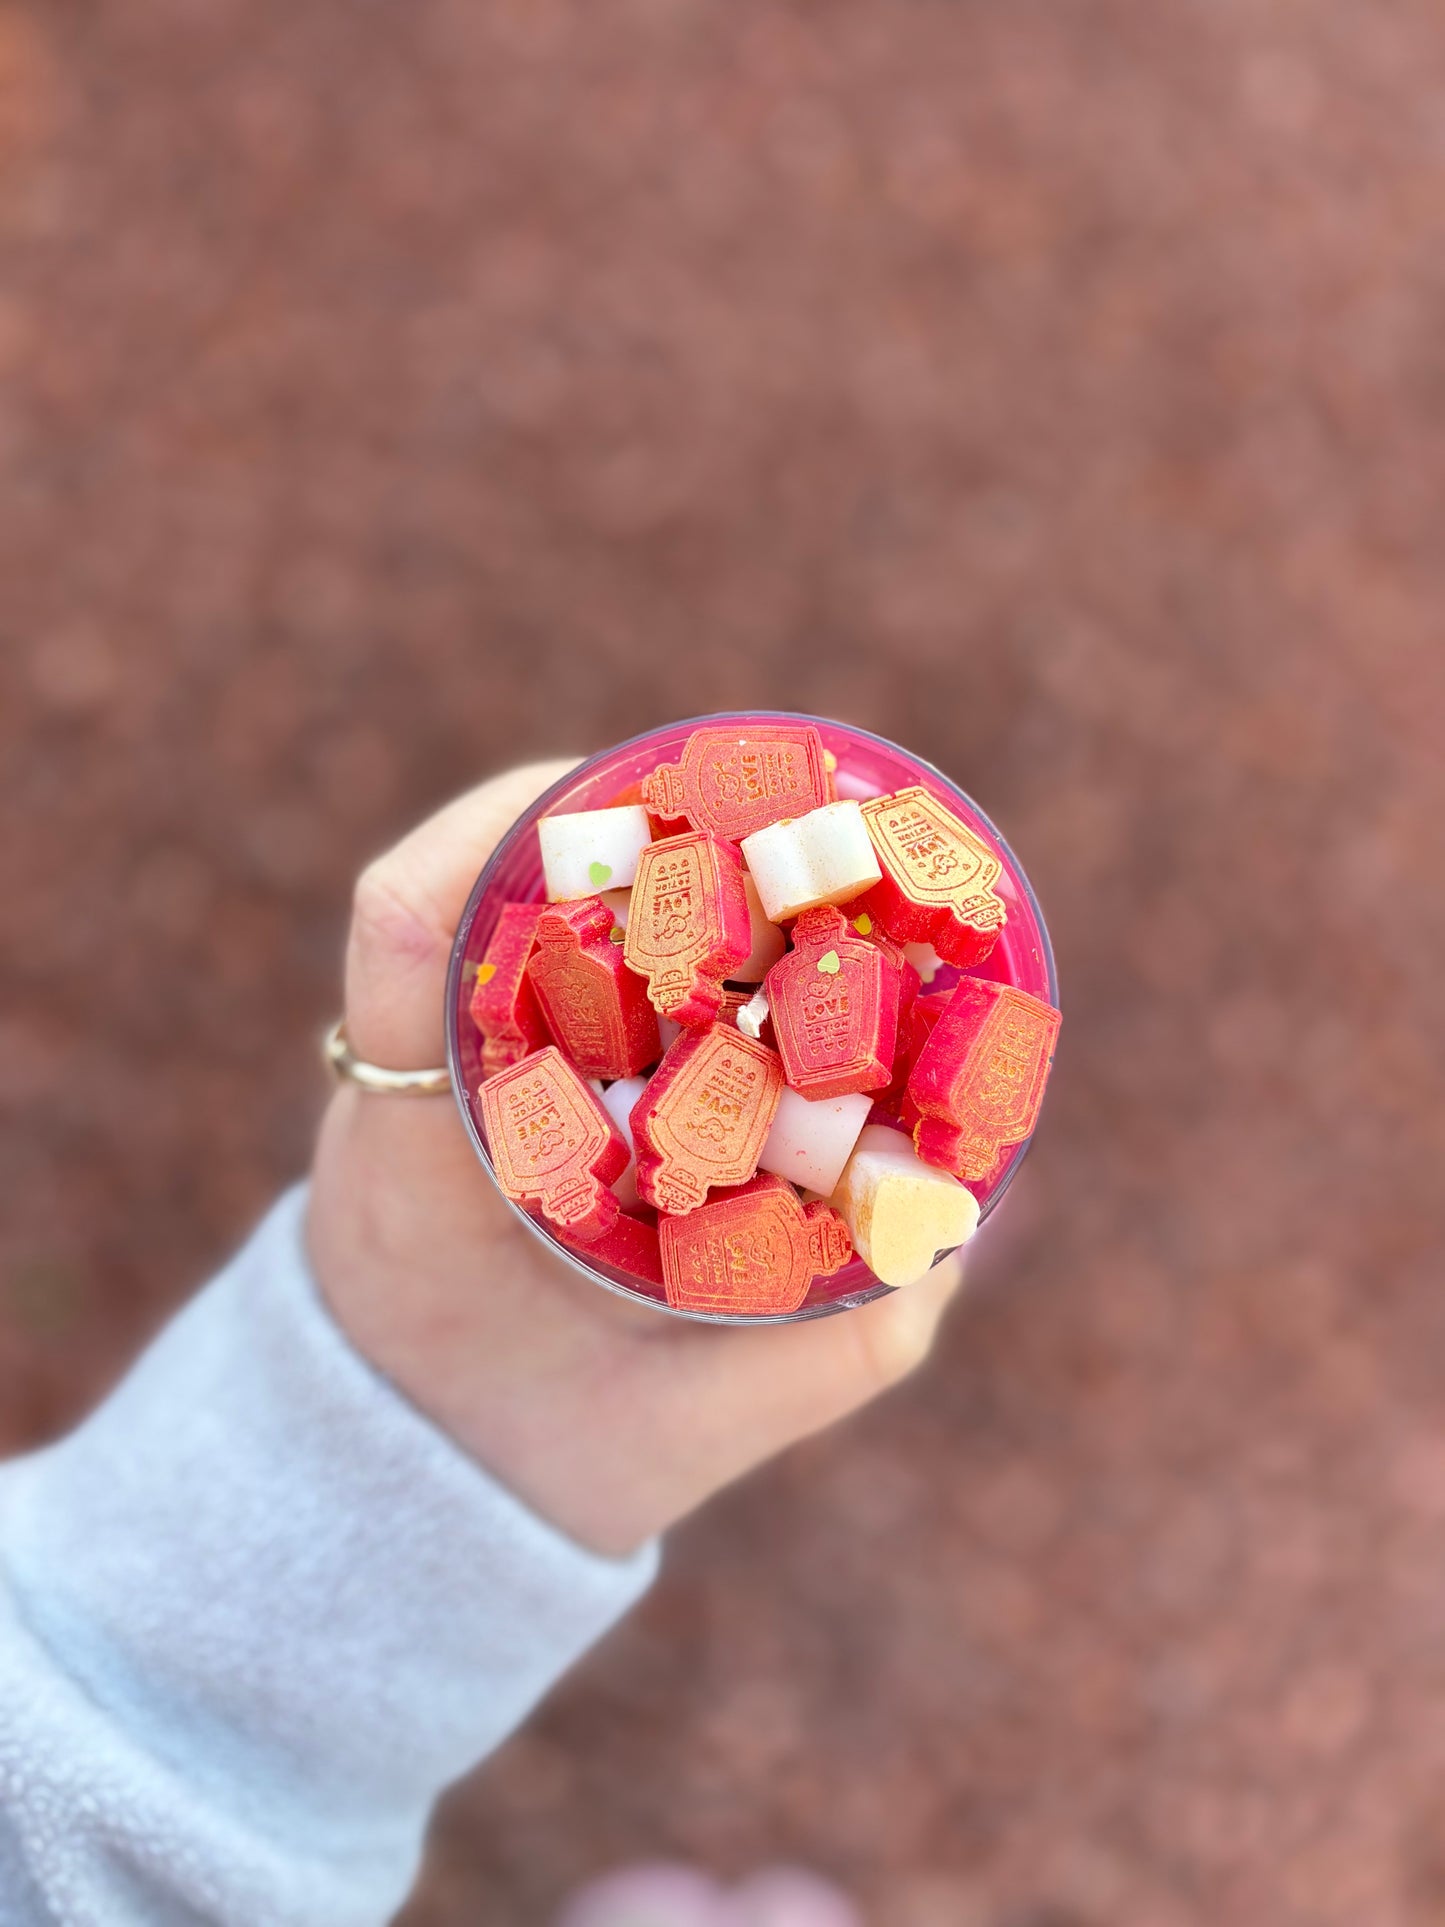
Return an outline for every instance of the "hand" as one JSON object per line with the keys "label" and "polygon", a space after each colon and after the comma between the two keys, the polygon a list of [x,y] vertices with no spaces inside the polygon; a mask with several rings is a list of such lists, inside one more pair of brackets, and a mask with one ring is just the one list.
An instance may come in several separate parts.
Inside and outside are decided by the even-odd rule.
{"label": "hand", "polygon": [[[749,1468],[889,1388],[922,1360],[962,1271],[953,1258],[914,1286],[832,1319],[773,1327],[721,1329],[677,1320],[602,1290],[555,1258],[514,1216],[479,1163],[449,1098],[371,1096],[348,1084],[334,1095],[320,1134],[308,1215],[308,1245],[323,1295],[351,1339],[399,1389],[522,1499],[584,1545],[613,1556],[630,1551]],[[371,866],[358,881],[345,973],[348,1038],[360,1058],[402,1070],[442,1063],[444,981],[455,928],[478,870],[517,815],[571,765],[558,761],[511,771],[456,800]]]}

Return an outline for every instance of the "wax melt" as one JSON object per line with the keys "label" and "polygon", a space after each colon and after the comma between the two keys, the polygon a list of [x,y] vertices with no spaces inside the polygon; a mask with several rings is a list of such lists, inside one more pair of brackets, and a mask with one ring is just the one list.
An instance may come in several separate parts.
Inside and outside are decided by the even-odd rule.
{"label": "wax melt", "polygon": [[866,1093],[811,1100],[786,1086],[758,1161],[760,1170],[769,1171],[825,1198],[833,1192],[872,1109],[872,1099]]}
{"label": "wax melt", "polygon": [[889,1081],[896,1046],[905,967],[900,953],[858,934],[850,922],[837,908],[819,907],[802,912],[793,928],[793,950],[770,970],[765,985],[774,1032],[788,1085],[808,1097],[831,1097],[883,1088]]}
{"label": "wax melt", "polygon": [[469,1012],[483,1038],[483,1070],[489,1075],[505,1068],[552,1041],[526,969],[533,951],[540,906],[520,903],[503,904],[477,973]]}
{"label": "wax melt", "polygon": [[737,1186],[753,1176],[783,1089],[783,1069],[776,1053],[720,1021],[705,1029],[688,1031],[670,1048],[630,1116],[637,1153],[636,1184],[642,1200],[663,1212],[682,1215],[701,1205],[711,1187]]}
{"label": "wax melt", "polygon": [[547,898],[552,901],[591,896],[604,889],[621,889],[633,885],[640,855],[652,838],[647,812],[638,804],[545,816],[539,820],[538,829]]}
{"label": "wax melt", "polygon": [[849,902],[880,881],[882,875],[858,802],[847,800],[828,804],[794,820],[780,821],[743,839],[741,848],[767,916],[776,923],[793,917],[809,907]]}
{"label": "wax melt", "polygon": [[658,1014],[688,1026],[708,1023],[717,1015],[723,996],[722,983],[749,954],[752,942],[741,861],[731,845],[705,832],[696,831],[658,840],[641,853],[622,950],[627,966],[648,981],[648,994]]}
{"label": "wax melt", "polygon": [[1032,1133],[1038,1117],[1060,1023],[1060,1013],[1050,1005],[1013,986],[965,977],[957,985],[910,1072],[905,1099],[918,1116],[913,1135],[920,1157],[962,1179],[980,1180],[990,1173],[1003,1147],[1021,1142]]}
{"label": "wax melt", "polygon": [[862,804],[862,813],[884,874],[863,905],[896,941],[931,944],[942,958],[963,968],[982,961],[992,950],[1006,919],[1006,907],[993,888],[1002,873],[1002,863],[990,848],[920,784]]}
{"label": "wax melt", "polygon": [[641,784],[641,801],[663,820],[684,817],[691,827],[736,841],[787,816],[797,817],[829,801],[824,749],[818,730],[810,725],[758,722],[741,730],[726,726],[708,726],[692,731],[678,763],[663,763]]}
{"label": "wax melt", "polygon": [[665,1217],[658,1223],[667,1302],[677,1309],[728,1316],[767,1316],[793,1312],[804,1302],[813,1279],[838,1272],[852,1254],[842,1218],[825,1203],[802,1205],[790,1184],[765,1172],[681,1218]]}
{"label": "wax melt", "polygon": [[923,1160],[903,1132],[873,1123],[864,1128],[830,1201],[845,1220],[855,1249],[882,1282],[898,1288],[913,1283],[930,1269],[938,1252],[965,1243],[976,1227],[980,1208],[976,1199],[960,1181]]}
{"label": "wax melt", "polygon": [[743,878],[751,925],[751,948],[748,956],[734,968],[735,981],[746,984],[760,984],[771,966],[785,953],[787,946],[786,934],[778,925],[766,917],[753,877],[745,869]]}
{"label": "wax melt", "polygon": [[581,1242],[591,1242],[613,1228],[620,1211],[609,1185],[623,1172],[628,1160],[628,1147],[584,1079],[557,1047],[549,1046],[488,1078],[478,1090],[479,1109],[498,1184],[509,1198],[533,1209]]}
{"label": "wax melt", "polygon": [[627,1143],[629,1154],[628,1164],[613,1184],[614,1193],[624,1210],[638,1206],[641,1201],[636,1186],[635,1151],[630,1122],[631,1112],[646,1087],[647,1079],[635,1076],[613,1081],[602,1091],[600,1101]]}
{"label": "wax melt", "polygon": [[612,941],[613,913],[595,897],[550,906],[541,913],[536,926],[536,946],[528,972],[552,1034],[584,1077],[612,1079],[630,1076],[661,1057],[661,1044],[656,1017],[641,979],[626,967],[621,947]]}
{"label": "wax melt", "polygon": [[590,1242],[575,1238],[564,1229],[558,1231],[564,1242],[571,1245],[589,1262],[603,1261],[652,1284],[663,1286],[663,1275],[658,1232],[655,1225],[624,1210],[611,1228]]}

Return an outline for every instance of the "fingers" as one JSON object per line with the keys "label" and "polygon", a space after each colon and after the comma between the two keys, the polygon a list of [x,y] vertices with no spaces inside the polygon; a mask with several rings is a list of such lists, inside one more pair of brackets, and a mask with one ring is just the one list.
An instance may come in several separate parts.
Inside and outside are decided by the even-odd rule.
{"label": "fingers", "polygon": [[939,1323],[963,1280],[963,1256],[956,1253],[940,1261],[926,1277],[869,1305],[825,1320],[730,1332],[693,1333],[675,1361],[672,1386],[696,1448],[712,1457],[719,1486],[790,1444],[833,1423],[906,1377],[928,1357]]}
{"label": "fingers", "polygon": [[354,1050],[365,1059],[390,1068],[409,1069],[441,1064],[445,1057],[442,1011],[447,965],[455,929],[476,876],[502,835],[533,800],[574,766],[571,758],[528,765],[496,777],[450,803],[368,867],[356,885],[346,965],[347,1031]]}

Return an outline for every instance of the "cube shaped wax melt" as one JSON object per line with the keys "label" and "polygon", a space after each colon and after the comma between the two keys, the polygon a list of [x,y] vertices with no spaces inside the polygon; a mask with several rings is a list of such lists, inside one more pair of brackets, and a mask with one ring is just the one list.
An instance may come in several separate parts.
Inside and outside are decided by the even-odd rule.
{"label": "cube shaped wax melt", "polygon": [[632,1136],[630,1119],[632,1110],[646,1088],[647,1080],[642,1077],[628,1077],[612,1082],[603,1090],[600,1101],[627,1143],[629,1151],[628,1165],[613,1184],[614,1193],[624,1209],[634,1208],[641,1202],[637,1191],[635,1175],[635,1147]]}
{"label": "cube shaped wax melt", "polygon": [[626,967],[621,947],[612,940],[613,918],[609,908],[596,897],[549,906],[540,913],[536,928],[536,945],[528,973],[553,1035],[584,1077],[619,1078],[631,1076],[661,1056],[661,1045],[656,1016],[641,980]]}
{"label": "cube shaped wax melt", "polygon": [[1004,1147],[1024,1141],[1036,1126],[1060,1023],[1060,1013],[1048,1004],[1013,986],[966,977],[958,983],[920,1052],[907,1080],[906,1102],[916,1112],[915,1141],[920,1157],[962,1179],[980,1180],[989,1174]]}
{"label": "cube shaped wax melt", "polygon": [[799,816],[829,801],[828,780],[821,737],[816,728],[806,724],[757,722],[742,728],[709,725],[692,731],[678,763],[663,763],[641,785],[641,799],[656,816],[666,819],[685,817],[690,826],[735,841],[786,816]]}
{"label": "cube shaped wax melt", "polygon": [[827,804],[793,820],[780,821],[745,838],[741,847],[767,917],[776,922],[788,919],[811,907],[849,902],[880,881],[882,874],[858,802],[849,800]]}
{"label": "cube shaped wax melt", "polygon": [[913,1283],[930,1269],[938,1252],[967,1242],[978,1224],[979,1201],[958,1180],[921,1159],[904,1132],[873,1123],[863,1131],[830,1200],[844,1220],[857,1253],[882,1282],[897,1288]]}
{"label": "cube shaped wax melt", "polygon": [[704,832],[689,832],[650,844],[640,859],[622,951],[629,968],[648,981],[648,994],[659,1015],[686,1025],[708,1024],[717,1014],[723,999],[722,984],[751,951],[751,935],[741,861],[732,846]]}
{"label": "cube shaped wax melt", "polygon": [[775,1052],[719,1021],[706,1029],[687,1032],[670,1048],[631,1115],[637,1153],[636,1184],[642,1200],[663,1212],[682,1215],[702,1204],[710,1188],[736,1186],[752,1177],[783,1091],[783,1069]]}
{"label": "cube shaped wax melt", "polygon": [[541,1215],[579,1242],[590,1242],[612,1229],[620,1212],[616,1199],[609,1187],[627,1166],[627,1145],[577,1070],[555,1046],[549,1046],[484,1081],[477,1094],[481,1119],[498,1184],[508,1197]]}
{"label": "cube shaped wax melt", "polygon": [[819,907],[802,912],[793,928],[793,950],[770,970],[765,985],[775,1036],[788,1084],[806,1097],[838,1097],[849,1093],[881,1089],[888,1084],[895,1054],[905,967],[900,952],[861,936],[837,908]]}
{"label": "cube shaped wax melt", "polygon": [[526,970],[533,951],[539,906],[520,903],[503,904],[477,973],[469,1012],[483,1038],[482,1067],[489,1076],[548,1044],[552,1040]]}
{"label": "cube shaped wax melt", "polygon": [[881,880],[864,901],[864,906],[899,943],[931,943],[941,958],[963,968],[983,960],[993,948],[1006,920],[1006,907],[993,888],[1002,873],[1002,862],[987,845],[920,784],[860,806],[882,870]]}
{"label": "cube shaped wax melt", "polygon": [[744,1186],[725,1192],[684,1218],[663,1218],[658,1225],[667,1303],[676,1309],[726,1316],[766,1316],[794,1312],[804,1301],[814,1277],[834,1275],[852,1255],[842,1219],[825,1203],[801,1204],[790,1184],[771,1174],[760,1174]]}
{"label": "cube shaped wax melt", "polygon": [[745,984],[760,984],[770,967],[786,953],[787,939],[783,930],[766,917],[753,877],[744,869],[744,891],[747,899],[751,930],[751,948],[748,956],[735,967],[735,981]]}
{"label": "cube shaped wax melt", "polygon": [[548,901],[594,896],[603,889],[623,889],[633,884],[640,855],[651,840],[651,828],[645,808],[636,805],[543,816],[537,824]]}
{"label": "cube shaped wax melt", "polygon": [[872,1109],[872,1100],[866,1093],[812,1100],[787,1087],[782,1092],[775,1118],[758,1160],[760,1170],[771,1172],[825,1198],[833,1192]]}

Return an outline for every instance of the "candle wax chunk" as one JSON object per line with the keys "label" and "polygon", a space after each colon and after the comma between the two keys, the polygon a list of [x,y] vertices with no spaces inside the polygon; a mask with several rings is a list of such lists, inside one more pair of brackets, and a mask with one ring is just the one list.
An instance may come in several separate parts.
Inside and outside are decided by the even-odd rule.
{"label": "candle wax chunk", "polygon": [[539,820],[538,831],[547,897],[551,901],[593,896],[602,889],[623,889],[633,884],[640,854],[651,840],[651,825],[641,804],[545,816]]}
{"label": "candle wax chunk", "polygon": [[770,1007],[765,989],[760,986],[746,1003],[738,1009],[735,1021],[741,1033],[758,1040],[762,1040],[764,1028],[769,1024]]}
{"label": "candle wax chunk", "polygon": [[638,1279],[659,1287],[664,1283],[658,1232],[654,1224],[623,1211],[609,1230],[589,1242],[578,1239],[558,1226],[558,1235],[563,1242],[576,1248],[589,1263],[600,1261],[611,1264]]}
{"label": "candle wax chunk", "polygon": [[899,1011],[906,967],[898,950],[859,935],[839,909],[822,907],[804,911],[793,926],[793,950],[769,971],[765,984],[775,1036],[788,1084],[807,1097],[830,1097],[883,1088],[889,1081],[897,1043]]}
{"label": "candle wax chunk", "polygon": [[794,1312],[804,1301],[814,1277],[834,1275],[849,1260],[850,1245],[841,1217],[826,1204],[801,1205],[791,1185],[765,1172],[739,1188],[726,1191],[684,1218],[663,1217],[658,1225],[667,1302],[676,1309],[730,1316],[765,1316]]}
{"label": "candle wax chunk", "polygon": [[509,1066],[552,1041],[526,969],[532,954],[540,906],[512,902],[503,905],[478,970],[470,1008],[472,1017],[483,1038],[482,1068],[489,1075]]}
{"label": "candle wax chunk", "polygon": [[978,1225],[979,1201],[956,1179],[921,1160],[904,1132],[872,1123],[863,1130],[831,1200],[846,1221],[855,1249],[881,1282],[897,1288],[913,1283],[931,1268],[938,1252],[966,1242]]}
{"label": "candle wax chunk", "polygon": [[881,872],[858,801],[848,800],[829,804],[795,819],[778,822],[743,839],[742,851],[767,916],[775,922],[790,918],[811,907],[852,901],[881,880]]}
{"label": "candle wax chunk", "polygon": [[637,1153],[636,1179],[640,1198],[660,1211],[682,1215],[702,1204],[710,1187],[738,1186],[753,1175],[783,1089],[783,1069],[775,1052],[719,1021],[706,1029],[687,1032],[670,1048],[630,1116]]}
{"label": "candle wax chunk", "polygon": [[930,942],[905,942],[902,947],[905,955],[910,963],[918,973],[922,984],[926,986],[931,984],[944,964],[944,960]]}
{"label": "candle wax chunk", "polygon": [[684,816],[690,826],[735,841],[786,816],[799,816],[828,802],[828,779],[821,736],[811,725],[759,722],[742,729],[709,725],[692,731],[678,763],[662,763],[641,785],[641,799],[655,815],[668,820]]}
{"label": "candle wax chunk", "polygon": [[783,930],[766,916],[754,881],[750,873],[744,870],[744,887],[748,905],[751,928],[751,949],[748,956],[736,967],[734,975],[737,983],[760,984],[769,969],[787,950],[787,938]]}
{"label": "candle wax chunk", "polygon": [[590,1242],[610,1230],[618,1218],[618,1203],[609,1187],[628,1163],[627,1145],[577,1070],[556,1046],[550,1046],[484,1080],[477,1094],[480,1118],[499,1185],[507,1196],[538,1213],[582,1242]]}
{"label": "candle wax chunk", "polygon": [[641,980],[626,967],[621,946],[612,941],[613,913],[597,897],[552,905],[541,912],[536,925],[536,947],[527,970],[553,1035],[584,1077],[619,1078],[632,1075],[658,1058],[661,1048],[656,1016]]}
{"label": "candle wax chunk", "polygon": [[731,845],[707,833],[693,831],[654,842],[641,854],[622,951],[629,968],[648,981],[648,995],[659,1014],[686,1025],[708,1024],[717,1014],[723,998],[722,983],[750,953],[751,935],[741,860]]}
{"label": "candle wax chunk", "polygon": [[825,1198],[833,1192],[873,1106],[867,1093],[812,1100],[787,1087],[782,1092],[776,1115],[759,1158],[759,1169],[773,1173]]}
{"label": "candle wax chunk", "polygon": [[[878,1093],[877,1102],[890,1110],[897,1110],[905,1098],[907,1082],[913,1066],[949,1001],[951,990],[918,996],[911,1004],[906,1016],[900,1018],[898,1049],[895,1056],[892,1076],[887,1087]],[[917,1119],[916,1114],[907,1121],[910,1132]]]}
{"label": "candle wax chunk", "polygon": [[1002,863],[990,847],[922,786],[914,786],[861,805],[883,875],[862,905],[900,943],[931,943],[942,958],[963,968],[979,962],[990,953],[1006,920],[1006,907],[993,888],[1002,874]]}
{"label": "candle wax chunk", "polygon": [[603,1090],[600,1101],[628,1145],[629,1157],[627,1166],[613,1184],[614,1193],[625,1210],[636,1207],[641,1201],[637,1191],[635,1173],[635,1152],[630,1123],[631,1111],[646,1088],[647,1080],[639,1075],[614,1081]]}
{"label": "candle wax chunk", "polygon": [[989,1175],[1003,1147],[1024,1141],[1036,1126],[1060,1023],[1060,1013],[1048,1004],[1012,986],[966,977],[956,986],[910,1072],[905,1099],[918,1115],[913,1135],[920,1157],[960,1178],[979,1180]]}

